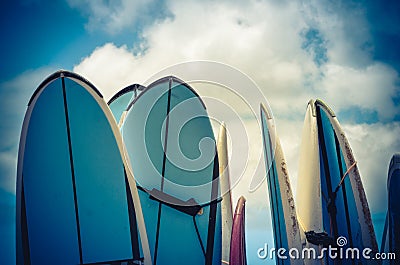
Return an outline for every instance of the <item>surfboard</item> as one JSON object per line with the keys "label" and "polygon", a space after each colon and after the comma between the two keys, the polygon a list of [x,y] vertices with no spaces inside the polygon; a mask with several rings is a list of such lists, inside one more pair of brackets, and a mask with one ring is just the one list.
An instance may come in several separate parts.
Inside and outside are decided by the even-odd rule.
{"label": "surfboard", "polygon": [[[387,186],[388,192],[388,210],[382,240],[381,249],[381,253],[394,253],[396,258],[400,256],[400,205],[397,198],[400,187],[400,154],[394,154],[391,160],[389,165]],[[396,260],[391,259],[387,259],[382,262],[384,264],[396,264]]]}
{"label": "surfboard", "polygon": [[[377,245],[368,204],[355,159],[347,139],[333,111],[323,102],[319,100],[311,100],[308,105],[303,128],[299,163],[298,194],[297,198],[298,214],[299,221],[304,231],[302,235],[307,248],[313,248],[317,254],[321,254],[321,249],[331,246],[339,247],[345,251],[350,248],[357,248],[361,251],[365,248],[370,248],[373,252],[377,252]],[[323,259],[306,259],[305,264],[337,264],[325,254]],[[360,254],[360,259],[344,258],[340,260],[341,264],[357,264],[361,262],[365,264],[374,263],[370,260],[364,260]]]}
{"label": "surfboard", "polygon": [[222,223],[222,264],[229,264],[231,247],[230,247],[233,219],[231,189],[229,166],[228,151],[227,140],[226,125],[222,122],[219,132],[217,144],[217,148],[219,163],[219,167],[220,183],[222,195],[221,207]]}
{"label": "surfboard", "polygon": [[238,200],[236,207],[233,221],[232,232],[229,263],[231,265],[247,265],[246,250],[245,224],[245,204],[246,200],[242,195]]}
{"label": "surfboard", "polygon": [[[17,264],[127,264],[138,263],[151,264],[145,228],[135,183],[132,173],[126,164],[125,154],[123,150],[122,139],[114,119],[101,94],[91,83],[79,75],[66,71],[58,71],[43,81],[34,93],[29,102],[22,128],[18,158],[17,187],[17,220],[16,224]],[[138,239],[138,229],[140,231],[141,243]]]}
{"label": "surfboard", "polygon": [[137,84],[133,84],[122,89],[115,94],[107,103],[117,122],[119,126],[123,123],[122,122],[121,118],[123,119],[126,114],[126,110],[131,102],[145,89],[145,87],[141,85]]}
{"label": "surfboard", "polygon": [[161,264],[221,264],[221,214],[218,159],[215,141],[210,121],[204,104],[196,92],[187,84],[175,77],[169,76],[158,80],[148,86],[132,103],[129,108],[124,122],[121,128],[123,137],[139,189],[139,194],[142,204],[151,253],[154,265]]}
{"label": "surfboard", "polygon": [[[285,248],[288,251],[293,248],[300,250],[302,249],[299,224],[298,223],[294,199],[292,193],[288,171],[278,135],[276,134],[272,115],[265,106],[261,103],[260,110],[262,131],[265,162],[267,173],[267,181],[273,229],[274,237],[275,249]],[[302,259],[291,259],[286,252],[287,259],[282,259],[276,256],[276,264],[303,264]]]}

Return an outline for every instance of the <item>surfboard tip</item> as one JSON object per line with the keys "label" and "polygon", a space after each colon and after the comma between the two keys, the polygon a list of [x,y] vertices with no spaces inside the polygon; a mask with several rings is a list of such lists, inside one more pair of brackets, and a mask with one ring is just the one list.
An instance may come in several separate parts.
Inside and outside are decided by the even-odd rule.
{"label": "surfboard tip", "polygon": [[91,89],[95,91],[97,95],[101,98],[103,98],[103,96],[97,88],[90,82],[85,78],[78,74],[67,70],[61,69],[53,73],[43,80],[34,92],[31,97],[29,101],[27,106],[29,107],[34,100],[38,95],[41,90],[46,87],[46,85],[53,81],[54,80],[65,77],[73,78],[82,82],[89,86]]}
{"label": "surfboard tip", "polygon": [[273,116],[270,110],[268,110],[270,109],[266,107],[264,103],[261,102],[260,105],[260,112],[265,114],[268,120],[269,119],[273,119]]}

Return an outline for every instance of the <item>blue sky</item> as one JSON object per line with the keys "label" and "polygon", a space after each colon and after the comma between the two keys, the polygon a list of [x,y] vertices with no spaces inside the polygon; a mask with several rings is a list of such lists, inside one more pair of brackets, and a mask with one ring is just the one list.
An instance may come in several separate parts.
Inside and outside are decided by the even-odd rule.
{"label": "blue sky", "polygon": [[400,16],[400,4],[396,1],[318,1],[314,0],[292,1],[168,1],[140,1],[18,0],[7,0],[0,3],[0,33],[2,37],[0,57],[0,264],[13,264],[14,254],[15,183],[18,142],[23,117],[29,97],[38,85],[48,75],[59,68],[76,71],[91,80],[107,98],[124,86],[134,82],[143,82],[151,75],[170,65],[193,60],[212,60],[231,65],[242,71],[255,81],[267,97],[275,116],[278,130],[288,163],[294,189],[297,181],[298,156],[302,125],[307,102],[311,98],[322,98],[334,109],[347,134],[359,165],[372,213],[377,224],[385,212],[386,198],[385,188],[387,167],[392,153],[400,151],[398,136],[400,132],[400,84],[399,80],[400,66]]}

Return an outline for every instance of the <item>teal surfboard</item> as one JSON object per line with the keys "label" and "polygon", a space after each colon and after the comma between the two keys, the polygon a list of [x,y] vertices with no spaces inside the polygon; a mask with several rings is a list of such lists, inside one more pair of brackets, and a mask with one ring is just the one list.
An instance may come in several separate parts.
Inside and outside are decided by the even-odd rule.
{"label": "teal surfboard", "polygon": [[[280,143],[278,135],[276,134],[272,114],[262,103],[260,109],[262,131],[264,151],[265,162],[267,173],[267,181],[271,215],[273,228],[274,240],[274,248],[278,249],[282,248],[287,250],[292,249],[296,249],[301,250],[302,248],[299,223],[298,223],[296,210],[286,163]],[[286,255],[287,259],[276,256],[276,264],[280,265],[289,264],[303,264],[302,259],[292,259]]]}
{"label": "teal surfboard", "polygon": [[[341,127],[334,112],[323,102],[319,100],[311,100],[308,104],[303,130],[300,158],[298,194],[298,217],[304,231],[303,237],[306,242],[306,247],[313,248],[319,253],[323,247],[340,247],[345,253],[347,249],[352,248],[364,249],[369,247],[373,253],[377,251],[377,246],[374,229],[372,223],[370,212],[356,162],[344,132]],[[357,258],[343,256],[339,261],[325,255],[323,259],[306,259],[305,264],[337,264],[338,261],[342,264],[376,264],[375,260],[366,260],[361,255]]]}
{"label": "teal surfboard", "polygon": [[192,88],[175,77],[166,77],[156,81],[148,86],[131,104],[124,122],[121,128],[123,137],[136,179],[142,204],[153,264],[221,264],[221,212],[218,175],[219,175],[218,157],[216,151],[216,145],[210,121],[204,103]]}
{"label": "teal surfboard", "polygon": [[147,244],[140,244],[137,230],[141,231],[142,243],[146,238],[146,234],[142,233],[144,228],[135,182],[125,161],[122,144],[122,139],[114,119],[101,94],[93,85],[79,75],[65,71],[59,71],[48,77],[36,90],[29,102],[22,129],[18,161],[17,186],[17,221],[16,226],[17,264],[130,264],[144,262],[148,265],[151,260],[144,260],[142,253],[146,252]]}
{"label": "teal surfboard", "polygon": [[107,103],[114,116],[114,117],[118,124],[122,124],[121,118],[123,118],[124,114],[127,109],[129,105],[145,88],[145,87],[138,84],[133,84],[122,89],[115,94]]}

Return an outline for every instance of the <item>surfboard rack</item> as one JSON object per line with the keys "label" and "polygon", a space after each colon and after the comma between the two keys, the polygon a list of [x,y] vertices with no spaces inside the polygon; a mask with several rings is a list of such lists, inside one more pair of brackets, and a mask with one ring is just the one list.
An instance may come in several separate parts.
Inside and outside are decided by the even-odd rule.
{"label": "surfboard rack", "polygon": [[159,202],[163,204],[179,211],[183,213],[187,214],[191,216],[194,216],[200,212],[202,208],[202,206],[198,204],[195,200],[196,199],[190,198],[189,200],[185,201],[182,200],[157,189],[154,188],[151,190],[144,189],[143,187],[138,188],[143,190],[147,193],[149,194],[150,198],[151,199]]}
{"label": "surfboard rack", "polygon": [[313,244],[316,245],[321,245],[325,247],[332,246],[336,246],[336,243],[334,239],[325,232],[321,232],[310,231],[306,232],[305,231],[306,238],[308,242]]}

